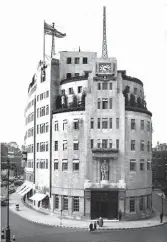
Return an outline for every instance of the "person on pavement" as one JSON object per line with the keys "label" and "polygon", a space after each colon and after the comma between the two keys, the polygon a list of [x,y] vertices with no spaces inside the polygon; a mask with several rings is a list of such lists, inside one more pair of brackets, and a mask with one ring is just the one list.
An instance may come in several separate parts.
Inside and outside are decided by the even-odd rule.
{"label": "person on pavement", "polygon": [[160,223],[164,222],[163,221],[163,213],[161,211],[160,216]]}
{"label": "person on pavement", "polygon": [[92,221],[89,226],[90,233],[91,232],[93,231],[93,226]]}

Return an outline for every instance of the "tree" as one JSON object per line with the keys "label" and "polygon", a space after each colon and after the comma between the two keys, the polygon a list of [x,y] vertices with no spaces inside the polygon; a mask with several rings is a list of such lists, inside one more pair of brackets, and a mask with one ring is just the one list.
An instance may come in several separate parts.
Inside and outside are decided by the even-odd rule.
{"label": "tree", "polygon": [[129,102],[128,91],[127,93],[127,88],[125,88],[123,92],[123,94],[125,98],[125,106],[128,106]]}
{"label": "tree", "polygon": [[59,95],[57,95],[56,100],[56,109],[60,109],[61,107],[61,96]]}
{"label": "tree", "polygon": [[73,107],[77,107],[78,102],[77,97],[74,93],[73,95],[73,101],[72,105]]}
{"label": "tree", "polygon": [[130,106],[134,106],[132,107],[136,106],[136,102],[134,94],[131,93],[130,96]]}

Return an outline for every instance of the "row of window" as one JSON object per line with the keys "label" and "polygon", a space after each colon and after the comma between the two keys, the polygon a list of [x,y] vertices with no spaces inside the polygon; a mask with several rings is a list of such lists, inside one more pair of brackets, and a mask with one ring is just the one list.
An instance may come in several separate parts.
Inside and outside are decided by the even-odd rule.
{"label": "row of window", "polygon": [[[78,119],[74,119],[73,122],[73,128],[74,130],[78,130],[79,128],[79,120]],[[68,120],[63,120],[63,130],[66,131],[67,129]],[[55,126],[54,124],[55,129],[54,127],[55,131],[59,131],[59,125],[58,121],[55,121]]]}
{"label": "row of window", "polygon": [[[61,196],[57,195],[55,195],[55,209],[59,209],[60,205],[60,201],[62,201],[61,209],[63,210],[67,210],[69,209],[68,202],[68,198],[69,200],[68,196],[62,196],[62,199]],[[79,212],[79,206],[80,208],[79,203],[80,205],[79,201],[79,197],[72,197],[72,211],[75,212]]]}
{"label": "row of window", "polygon": [[[135,151],[136,149],[136,141],[135,140],[131,140],[131,151]],[[140,140],[140,151],[145,151],[145,144],[144,140]],[[150,152],[151,150],[151,142],[149,141],[147,141],[147,152]]]}
{"label": "row of window", "polygon": [[112,105],[113,107],[112,102],[112,98],[107,99],[109,98],[101,98],[103,99],[99,98],[98,97],[97,104],[97,109],[112,109]]}
{"label": "row of window", "polygon": [[[73,150],[79,150],[79,144],[78,140],[74,140],[76,141],[73,141]],[[67,150],[67,140],[63,140],[63,150]],[[55,150],[56,151],[58,151],[58,141],[55,141],[55,146],[54,144]]]}
{"label": "row of window", "polygon": [[[71,87],[69,88],[68,89],[68,93],[69,95],[74,94],[74,91],[72,87]],[[79,93],[77,94],[82,93],[82,86],[78,86],[77,89],[77,93]],[[61,91],[63,96],[64,95],[67,94],[65,90],[66,89],[62,89]]]}
{"label": "row of window", "polygon": [[29,114],[26,118],[26,125],[34,120],[34,113],[33,112]]}
{"label": "row of window", "polygon": [[26,133],[26,137],[32,137],[34,133],[34,131],[33,127],[29,129],[28,130]]}
{"label": "row of window", "polygon": [[40,108],[37,109],[37,118],[42,117],[49,114],[49,105],[45,105],[47,106],[44,106]]}
{"label": "row of window", "polygon": [[[151,209],[152,205],[151,203],[152,203],[151,199],[151,195],[146,195],[148,196],[140,196],[139,199],[139,209],[140,211],[144,211],[146,209]],[[130,197],[129,202],[129,211],[131,212],[135,212],[137,207],[136,206],[137,202],[136,204],[136,197]],[[145,204],[145,200],[146,202],[146,207]]]}
{"label": "row of window", "polygon": [[[149,172],[151,169],[151,161],[148,159],[146,164],[144,159],[140,159],[140,161],[139,165],[140,171],[148,170]],[[137,170],[137,166],[136,161],[135,159],[131,159],[130,162],[130,171],[136,171]]]}
{"label": "row of window", "polygon": [[[78,171],[79,169],[79,160],[75,159],[73,159],[73,171]],[[62,171],[67,171],[68,169],[68,160],[64,160],[66,159],[62,160]],[[60,164],[58,159],[54,159],[54,170],[59,170],[59,164]]]}
{"label": "row of window", "polygon": [[40,159],[42,160],[37,159],[36,166],[38,169],[48,169],[48,159]]}
{"label": "row of window", "polygon": [[43,152],[48,151],[48,142],[40,142],[42,143],[37,143],[37,152]]}
{"label": "row of window", "polygon": [[34,149],[34,148],[33,144],[31,144],[27,146],[27,153],[33,153]]}
{"label": "row of window", "polygon": [[[71,79],[73,77],[78,77],[81,75],[78,73],[73,73],[75,74],[70,73],[66,73],[66,79]],[[84,77],[87,78],[88,78],[89,74],[90,73],[85,71],[84,73]]]}
{"label": "row of window", "polygon": [[[135,119],[131,119],[131,129],[134,130],[136,129],[136,123]],[[140,120],[140,130],[144,130],[145,128],[145,124],[144,120]],[[149,121],[147,121],[147,130],[146,128],[147,132],[151,132],[151,122]]]}
{"label": "row of window", "polygon": [[[97,129],[112,129],[113,127],[113,119],[111,118],[98,118],[97,121]],[[94,129],[94,120],[95,119],[91,118],[90,125],[90,129]],[[119,129],[119,118],[116,118],[116,129]]]}
{"label": "row of window", "polygon": [[49,97],[49,91],[47,89],[47,91],[38,95],[37,96],[37,101],[42,100]]}
{"label": "row of window", "polygon": [[27,168],[33,168],[33,160],[31,159],[32,160],[28,159],[27,162]]}
{"label": "row of window", "polygon": [[47,133],[49,130],[49,126],[48,121],[47,123],[43,123],[39,125],[37,125],[37,134]]}
{"label": "row of window", "polygon": [[97,90],[112,90],[113,86],[112,88],[112,82],[98,82],[97,85]]}
{"label": "row of window", "polygon": [[82,57],[82,59],[79,57],[75,57],[74,60],[70,57],[67,57],[66,62],[66,64],[74,64],[72,63],[76,64],[80,64],[80,62],[83,64],[88,64],[88,58],[86,57]]}
{"label": "row of window", "polygon": [[34,105],[34,100],[31,100],[28,104],[25,110],[26,113],[27,111],[30,107]]}
{"label": "row of window", "polygon": [[[139,94],[138,93],[138,89],[135,87],[134,86],[133,93],[135,95]],[[126,88],[127,88],[127,92],[130,93],[130,86],[127,85]],[[140,96],[142,96],[142,90],[140,90]]]}
{"label": "row of window", "polygon": [[[97,139],[97,146],[95,147],[100,148],[108,149],[106,148],[108,148],[112,149],[113,147],[113,140],[111,139],[101,139],[103,140]],[[116,149],[119,149],[119,139],[116,139]],[[89,140],[91,141],[91,148],[94,148],[94,140],[93,139]]]}

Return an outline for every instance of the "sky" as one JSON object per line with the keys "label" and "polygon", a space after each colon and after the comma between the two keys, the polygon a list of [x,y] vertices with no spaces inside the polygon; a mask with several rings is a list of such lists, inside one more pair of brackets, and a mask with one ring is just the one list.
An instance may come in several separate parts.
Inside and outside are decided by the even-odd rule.
{"label": "sky", "polygon": [[[107,44],[109,57],[117,57],[118,69],[127,71],[127,75],[135,77],[141,80],[144,84],[144,89],[147,103],[147,107],[153,114],[152,120],[153,124],[153,147],[158,141],[162,143],[167,142],[167,54],[167,1],[155,0],[86,0],[53,0],[6,0],[1,2],[0,26],[1,30],[0,51],[0,64],[1,68],[0,83],[1,83],[0,106],[1,115],[0,120],[0,142],[6,142],[15,141],[21,146],[24,142],[25,123],[24,112],[28,98],[28,86],[32,79],[33,75],[36,71],[39,62],[43,56],[43,26],[44,20],[49,24],[55,23],[55,27],[60,31],[68,35],[62,39],[55,39],[56,52],[63,51],[71,51],[78,50],[80,45],[81,51],[95,51],[101,58],[102,46],[102,34],[103,6],[106,6],[107,24]],[[51,37],[46,35],[46,54],[50,57],[51,45]]]}

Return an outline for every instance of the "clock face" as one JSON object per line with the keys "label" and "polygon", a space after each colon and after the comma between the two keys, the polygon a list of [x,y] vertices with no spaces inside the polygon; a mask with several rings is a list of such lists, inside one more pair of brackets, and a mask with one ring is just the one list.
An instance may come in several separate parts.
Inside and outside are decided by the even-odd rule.
{"label": "clock face", "polygon": [[111,63],[99,63],[99,72],[104,73],[111,73]]}

